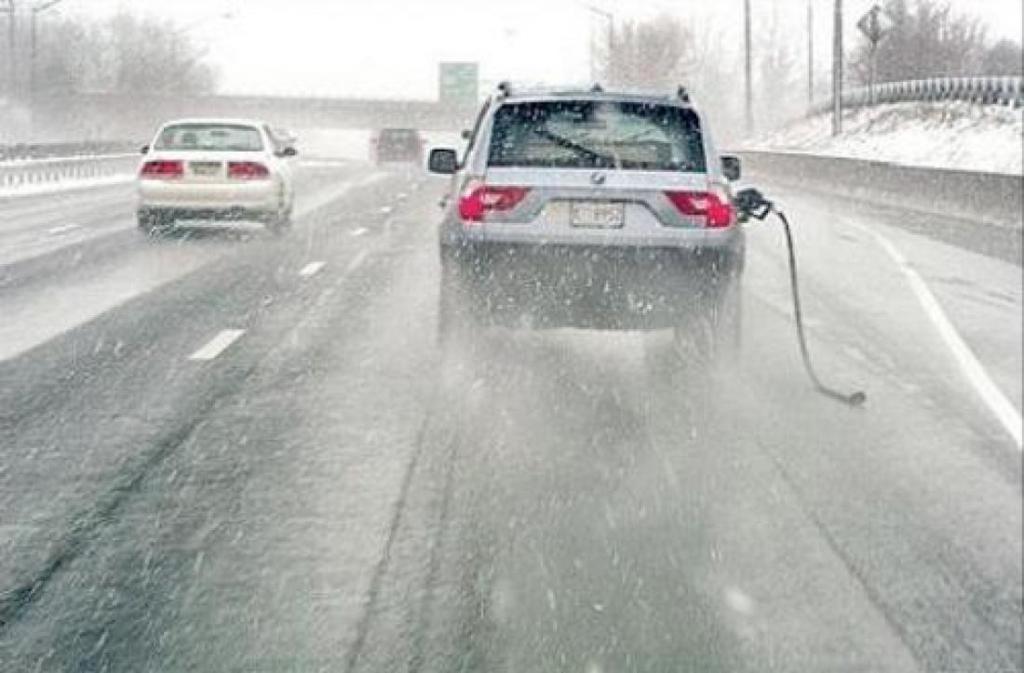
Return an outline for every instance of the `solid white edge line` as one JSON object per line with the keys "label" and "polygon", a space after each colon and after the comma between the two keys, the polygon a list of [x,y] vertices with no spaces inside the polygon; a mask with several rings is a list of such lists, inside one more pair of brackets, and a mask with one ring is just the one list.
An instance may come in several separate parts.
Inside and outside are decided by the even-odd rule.
{"label": "solid white edge line", "polygon": [[904,275],[925,312],[952,353],[962,372],[994,415],[1013,438],[1018,449],[1022,451],[1022,415],[989,376],[980,362],[960,335],[923,279],[891,241],[880,233],[865,228],[886,252]]}
{"label": "solid white edge line", "polygon": [[320,272],[325,267],[325,262],[321,261],[314,261],[305,265],[299,272],[300,276],[308,278]]}
{"label": "solid white edge line", "polygon": [[55,227],[48,229],[47,232],[50,235],[58,235],[68,233],[76,230],[81,228],[81,225],[75,224],[68,224]]}
{"label": "solid white edge line", "polygon": [[216,358],[239,338],[244,334],[245,330],[240,330],[230,329],[221,331],[208,342],[187,359],[194,361],[208,361]]}

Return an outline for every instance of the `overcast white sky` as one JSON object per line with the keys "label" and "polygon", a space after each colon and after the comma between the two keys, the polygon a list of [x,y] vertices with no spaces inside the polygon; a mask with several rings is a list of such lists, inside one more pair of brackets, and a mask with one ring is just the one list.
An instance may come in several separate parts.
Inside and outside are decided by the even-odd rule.
{"label": "overcast white sky", "polygon": [[[664,12],[696,18],[700,24],[721,32],[724,48],[733,49],[741,39],[742,0],[122,0],[65,0],[61,13],[107,14],[121,8],[174,19],[204,45],[221,72],[223,89],[230,92],[412,98],[430,98],[436,95],[437,63],[442,60],[479,60],[483,78],[575,83],[589,78],[589,36],[603,36],[607,23],[588,10],[588,3],[614,13],[617,21]],[[953,0],[954,9],[982,17],[993,38],[1008,37],[1021,42],[1022,0]],[[756,25],[766,25],[775,16],[792,31],[795,50],[804,55],[806,0],[752,0]],[[832,0],[813,0],[816,14],[815,31],[820,63],[829,57]],[[844,0],[850,39],[855,39],[853,24],[876,0]]]}

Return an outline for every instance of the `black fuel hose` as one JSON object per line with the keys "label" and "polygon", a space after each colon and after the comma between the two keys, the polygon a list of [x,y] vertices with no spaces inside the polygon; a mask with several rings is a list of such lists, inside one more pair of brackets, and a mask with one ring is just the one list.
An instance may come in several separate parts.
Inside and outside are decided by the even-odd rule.
{"label": "black fuel hose", "polygon": [[865,392],[859,391],[849,394],[843,393],[825,385],[817,375],[810,356],[806,338],[800,294],[794,241],[789,221],[781,210],[771,208],[783,225],[788,251],[791,290],[798,341],[804,366],[807,374],[817,391],[822,394],[852,407],[861,407],[866,401],[867,397]]}

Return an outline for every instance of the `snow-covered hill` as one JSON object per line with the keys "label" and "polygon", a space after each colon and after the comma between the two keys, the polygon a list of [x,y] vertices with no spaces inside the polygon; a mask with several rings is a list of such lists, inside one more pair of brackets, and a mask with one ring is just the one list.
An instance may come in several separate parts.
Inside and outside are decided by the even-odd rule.
{"label": "snow-covered hill", "polygon": [[885,161],[909,165],[1020,174],[1024,168],[1022,159],[1024,138],[1024,109],[954,103],[905,103],[853,110],[846,113],[843,134],[838,137],[831,136],[831,117],[827,114],[801,120],[747,144],[747,149],[799,151],[818,154]]}

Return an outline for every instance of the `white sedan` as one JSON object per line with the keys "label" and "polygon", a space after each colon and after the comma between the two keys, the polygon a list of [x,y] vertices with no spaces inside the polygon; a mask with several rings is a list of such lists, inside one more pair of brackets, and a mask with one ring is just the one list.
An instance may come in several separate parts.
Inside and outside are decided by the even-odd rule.
{"label": "white sedan", "polygon": [[171,227],[180,220],[256,220],[275,233],[281,233],[290,226],[294,200],[292,172],[288,159],[298,154],[293,146],[276,136],[268,125],[259,121],[215,119],[190,119],[169,122],[160,129],[151,145],[143,148],[144,158],[140,167],[138,221],[140,229],[147,233]]}

